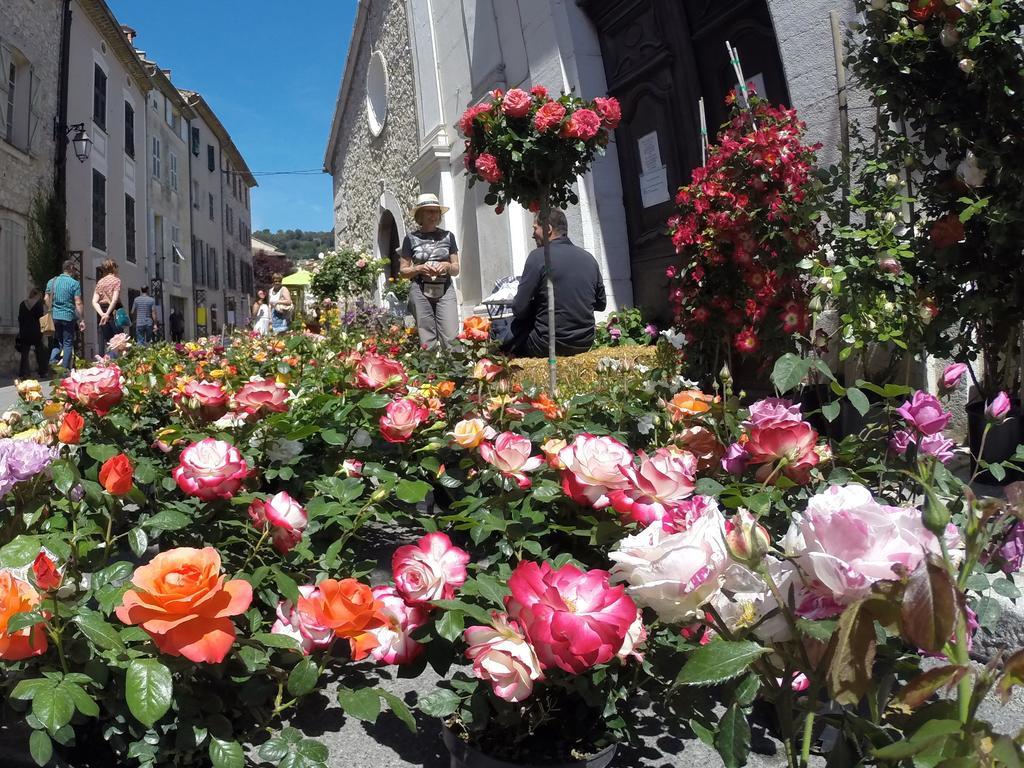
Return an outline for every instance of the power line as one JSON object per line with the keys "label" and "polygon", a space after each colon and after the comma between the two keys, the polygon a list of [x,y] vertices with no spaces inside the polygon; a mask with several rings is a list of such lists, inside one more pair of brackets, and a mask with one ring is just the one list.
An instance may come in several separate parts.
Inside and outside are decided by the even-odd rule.
{"label": "power line", "polygon": [[316,174],[320,175],[324,174],[323,169],[311,169],[307,170],[282,171],[264,172],[253,172],[252,176],[268,176],[291,175],[311,175]]}

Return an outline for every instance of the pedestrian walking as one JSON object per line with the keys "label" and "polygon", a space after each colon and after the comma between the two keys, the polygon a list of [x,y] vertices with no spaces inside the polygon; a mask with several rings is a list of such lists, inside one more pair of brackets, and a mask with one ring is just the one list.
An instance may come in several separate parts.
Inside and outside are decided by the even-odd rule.
{"label": "pedestrian walking", "polygon": [[105,355],[107,346],[113,336],[125,329],[119,327],[116,318],[116,313],[121,304],[121,292],[122,284],[117,263],[111,259],[107,259],[101,265],[100,270],[101,276],[95,286],[92,298],[92,306],[98,317],[98,345],[100,357]]}
{"label": "pedestrian walking", "polygon": [[271,317],[271,326],[275,334],[283,333],[288,330],[294,308],[290,294],[287,288],[282,285],[283,276],[279,273],[274,273],[272,277],[272,284],[269,294],[269,302]]}
{"label": "pedestrian walking", "polygon": [[400,253],[400,275],[411,280],[410,297],[421,344],[430,348],[439,344],[444,348],[452,348],[459,330],[458,302],[452,278],[460,272],[459,252],[454,234],[439,227],[442,215],[449,210],[432,194],[421,194],[411,212],[419,228],[405,236]]}
{"label": "pedestrian walking", "polygon": [[20,378],[25,379],[30,377],[30,351],[34,348],[36,357],[38,374],[41,379],[47,376],[49,364],[49,352],[48,345],[44,344],[41,326],[41,320],[45,313],[45,304],[38,289],[33,288],[26,299],[22,301],[19,307],[19,328],[16,344],[17,349],[20,353]]}
{"label": "pedestrian walking", "polygon": [[51,358],[51,364],[59,359],[65,371],[71,370],[73,364],[74,348],[77,331],[84,331],[85,327],[82,289],[75,260],[65,260],[61,274],[51,279],[47,284],[45,296],[46,306],[53,320],[56,346]]}
{"label": "pedestrian walking", "polygon": [[176,344],[182,342],[184,334],[184,314],[176,308],[173,308],[169,317],[169,322],[172,341]]}
{"label": "pedestrian walking", "polygon": [[148,286],[143,285],[141,289],[141,294],[135,298],[132,308],[132,313],[135,319],[136,340],[139,345],[149,345],[153,340],[154,332],[157,326],[155,301],[149,294]]}

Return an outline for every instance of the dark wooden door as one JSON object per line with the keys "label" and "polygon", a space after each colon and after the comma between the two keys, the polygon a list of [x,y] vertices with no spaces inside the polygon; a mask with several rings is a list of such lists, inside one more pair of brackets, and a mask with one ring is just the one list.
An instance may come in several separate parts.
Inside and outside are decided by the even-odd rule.
{"label": "dark wooden door", "polygon": [[726,39],[739,49],[748,81],[759,74],[770,100],[788,104],[789,97],[771,19],[765,0],[577,0],[598,29],[609,92],[621,101],[624,116],[616,135],[628,229],[635,304],[664,322],[668,317],[666,268],[678,261],[666,232],[666,222],[675,209],[671,199],[679,187],[688,183],[693,169],[701,164],[698,100],[704,96],[711,135],[726,117],[725,96],[736,85],[725,47]]}

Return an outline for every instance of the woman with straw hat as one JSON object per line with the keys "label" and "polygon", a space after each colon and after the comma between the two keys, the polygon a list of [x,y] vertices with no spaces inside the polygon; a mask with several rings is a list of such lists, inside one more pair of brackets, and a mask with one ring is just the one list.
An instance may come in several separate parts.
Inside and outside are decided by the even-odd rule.
{"label": "woman with straw hat", "polygon": [[406,235],[400,253],[400,275],[411,280],[410,300],[416,320],[420,341],[424,346],[431,347],[439,344],[444,348],[451,348],[459,332],[458,302],[452,278],[459,273],[459,254],[454,234],[439,227],[441,216],[450,209],[441,205],[435,194],[420,194],[411,213],[418,226],[416,230]]}

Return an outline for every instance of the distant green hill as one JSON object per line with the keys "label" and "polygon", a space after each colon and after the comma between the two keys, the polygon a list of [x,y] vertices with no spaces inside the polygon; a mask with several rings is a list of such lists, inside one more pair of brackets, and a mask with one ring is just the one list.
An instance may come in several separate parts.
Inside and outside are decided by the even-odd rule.
{"label": "distant green hill", "polygon": [[252,233],[253,237],[271,244],[284,253],[293,261],[297,261],[315,257],[318,253],[331,249],[334,243],[334,232],[326,231],[322,232],[295,230],[279,230],[273,233],[268,230],[259,230]]}

